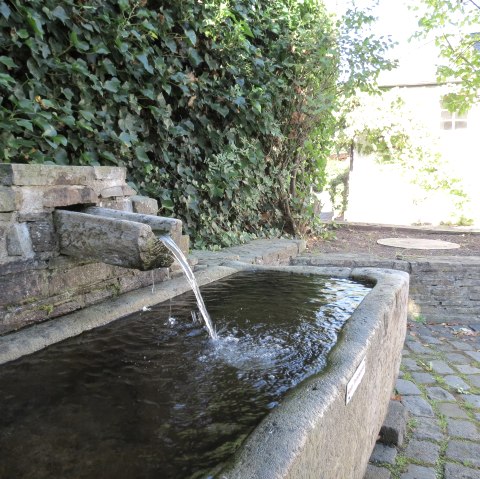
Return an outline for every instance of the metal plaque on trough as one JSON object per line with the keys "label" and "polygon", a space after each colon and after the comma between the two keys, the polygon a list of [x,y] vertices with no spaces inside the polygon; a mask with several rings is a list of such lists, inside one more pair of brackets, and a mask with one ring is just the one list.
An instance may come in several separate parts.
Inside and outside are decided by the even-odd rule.
{"label": "metal plaque on trough", "polygon": [[361,382],[363,377],[365,373],[366,365],[366,358],[364,357],[359,365],[356,370],[346,387],[346,404],[348,404],[352,398],[356,390]]}

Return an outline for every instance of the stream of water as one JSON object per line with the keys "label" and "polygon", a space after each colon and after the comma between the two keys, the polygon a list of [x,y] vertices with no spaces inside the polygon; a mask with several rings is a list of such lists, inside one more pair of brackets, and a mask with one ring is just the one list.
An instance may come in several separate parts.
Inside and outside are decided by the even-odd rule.
{"label": "stream of water", "polygon": [[181,250],[171,237],[167,235],[158,236],[159,238],[169,250],[178,262],[180,265],[195,295],[200,313],[204,321],[207,330],[211,338],[215,340],[218,339],[218,335],[207,310],[196,279],[187,259]]}

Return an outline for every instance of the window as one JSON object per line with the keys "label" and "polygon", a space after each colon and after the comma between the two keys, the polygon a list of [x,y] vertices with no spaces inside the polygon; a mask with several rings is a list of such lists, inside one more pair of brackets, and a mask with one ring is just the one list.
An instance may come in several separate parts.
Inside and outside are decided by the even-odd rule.
{"label": "window", "polygon": [[467,129],[467,113],[460,114],[456,112],[452,113],[447,110],[442,104],[441,107],[441,128],[444,130],[448,130]]}

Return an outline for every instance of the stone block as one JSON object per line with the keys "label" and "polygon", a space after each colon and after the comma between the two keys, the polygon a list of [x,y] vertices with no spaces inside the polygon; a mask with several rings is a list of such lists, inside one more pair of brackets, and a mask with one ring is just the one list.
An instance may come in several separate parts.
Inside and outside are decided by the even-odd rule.
{"label": "stone block", "polygon": [[428,441],[424,441],[413,439],[411,439],[405,451],[406,456],[422,462],[428,464],[432,465],[436,463],[439,458],[440,451],[440,447],[438,444]]}
{"label": "stone block", "polygon": [[427,467],[410,464],[407,469],[406,473],[401,474],[400,479],[436,479],[437,477],[435,468],[431,467]]}
{"label": "stone block", "polygon": [[457,464],[453,463],[445,463],[445,474],[444,479],[480,479],[480,469],[474,469]]}
{"label": "stone block", "polygon": [[470,387],[463,379],[456,375],[448,375],[444,377],[445,383],[452,388],[459,390],[469,391]]}
{"label": "stone block", "polygon": [[396,383],[395,388],[400,395],[421,395],[421,391],[419,389],[413,382],[406,380],[402,379],[398,379]]}
{"label": "stone block", "polygon": [[471,464],[476,467],[480,467],[480,444],[466,441],[453,440],[448,443],[446,453],[446,457],[452,460],[457,461],[463,463],[467,463]]}
{"label": "stone block", "polygon": [[407,411],[404,405],[398,401],[390,401],[386,417],[380,431],[381,441],[386,444],[390,444],[400,446],[402,445],[406,434],[407,422]]}
{"label": "stone block", "polygon": [[429,373],[421,372],[415,372],[411,374],[413,375],[412,376],[415,381],[416,382],[422,384],[435,384],[436,382],[435,378]]}
{"label": "stone block", "polygon": [[157,215],[158,211],[158,203],[156,199],[151,198],[144,196],[135,195],[131,197],[131,199],[133,212],[143,214],[153,215]]}
{"label": "stone block", "polygon": [[413,437],[420,440],[431,440],[439,442],[444,439],[444,435],[440,427],[436,418],[417,417],[415,420],[415,427],[413,433]]}
{"label": "stone block", "polygon": [[438,406],[440,413],[448,417],[468,419],[468,415],[456,404],[448,403],[440,403]]}
{"label": "stone block", "polygon": [[15,194],[14,190],[10,187],[4,186],[0,186],[0,212],[4,213],[5,212],[13,212],[16,208]]}
{"label": "stone block", "polygon": [[365,474],[364,479],[391,479],[391,474],[389,470],[385,468],[376,466],[371,464],[370,463],[367,467],[366,473]]}
{"label": "stone block", "polygon": [[130,198],[121,197],[112,199],[101,198],[99,199],[98,206],[111,209],[128,212],[132,212],[132,204]]}
{"label": "stone block", "polygon": [[27,186],[75,185],[86,185],[96,179],[94,167],[89,166],[71,166],[49,165],[21,164],[11,164],[7,165],[3,164],[0,167],[0,184],[6,185]]}
{"label": "stone block", "polygon": [[183,253],[186,255],[188,254],[190,247],[190,239],[188,235],[181,235],[180,238],[179,242],[179,246]]}
{"label": "stone block", "polygon": [[119,186],[113,186],[105,188],[101,190],[100,189],[99,196],[102,198],[112,198],[121,197],[125,196],[123,192],[123,189],[121,185],[117,185]]}
{"label": "stone block", "polygon": [[26,223],[14,223],[9,227],[6,237],[6,243],[8,255],[13,256],[20,256],[24,258],[30,258],[34,256],[34,252],[28,228]]}
{"label": "stone block", "polygon": [[426,388],[427,392],[427,395],[430,399],[438,401],[455,401],[455,397],[450,393],[444,389],[440,387],[428,387]]}
{"label": "stone block", "polygon": [[406,396],[402,398],[402,402],[408,411],[415,416],[434,417],[434,413],[429,403],[422,398],[418,396]]}
{"label": "stone block", "polygon": [[126,168],[122,167],[95,166],[93,169],[93,173],[96,180],[109,181],[113,181],[121,183],[124,183],[126,179]]}
{"label": "stone block", "polygon": [[45,190],[43,194],[43,207],[61,207],[80,204],[86,204],[84,205],[95,204],[98,202],[97,196],[92,188],[81,186],[59,186],[55,187],[51,187]]}
{"label": "stone block", "polygon": [[460,396],[462,397],[464,401],[475,408],[480,409],[480,395],[470,394],[468,395],[464,395]]}
{"label": "stone block", "polygon": [[390,447],[386,445],[381,443],[377,443],[374,448],[374,449],[370,458],[370,462],[378,464],[389,464],[393,465],[395,463],[395,459],[397,455],[397,449],[394,447]]}
{"label": "stone block", "polygon": [[447,429],[449,436],[454,437],[458,437],[463,439],[467,439],[475,441],[480,441],[480,435],[478,430],[474,423],[465,420],[453,419],[449,418],[447,422]]}
{"label": "stone block", "polygon": [[45,252],[54,251],[56,248],[56,238],[55,231],[52,219],[42,221],[30,222],[26,223],[29,231],[32,245],[34,252]]}

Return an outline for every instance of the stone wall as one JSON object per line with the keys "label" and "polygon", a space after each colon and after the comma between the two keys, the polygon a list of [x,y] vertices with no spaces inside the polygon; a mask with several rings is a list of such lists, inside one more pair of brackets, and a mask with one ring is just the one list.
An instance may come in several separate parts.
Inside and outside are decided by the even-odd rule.
{"label": "stone wall", "polygon": [[390,268],[410,273],[410,314],[414,317],[421,317],[432,322],[459,322],[467,324],[478,320],[480,316],[480,257],[450,257],[444,256],[438,257],[418,258],[410,260],[388,260],[365,255],[335,254],[330,254],[319,256],[305,256],[294,260],[295,264],[302,264],[318,266],[363,267]]}
{"label": "stone wall", "polygon": [[[164,280],[172,273],[168,268],[160,268],[147,272],[67,257],[60,254],[52,213],[58,208],[82,209],[87,206],[96,206],[137,213],[157,215],[158,207],[156,200],[136,195],[135,191],[126,184],[126,172],[124,168],[108,167],[79,167],[42,165],[0,164],[0,335],[27,325],[62,315],[113,296]],[[183,237],[183,249],[188,249],[188,238]]]}

